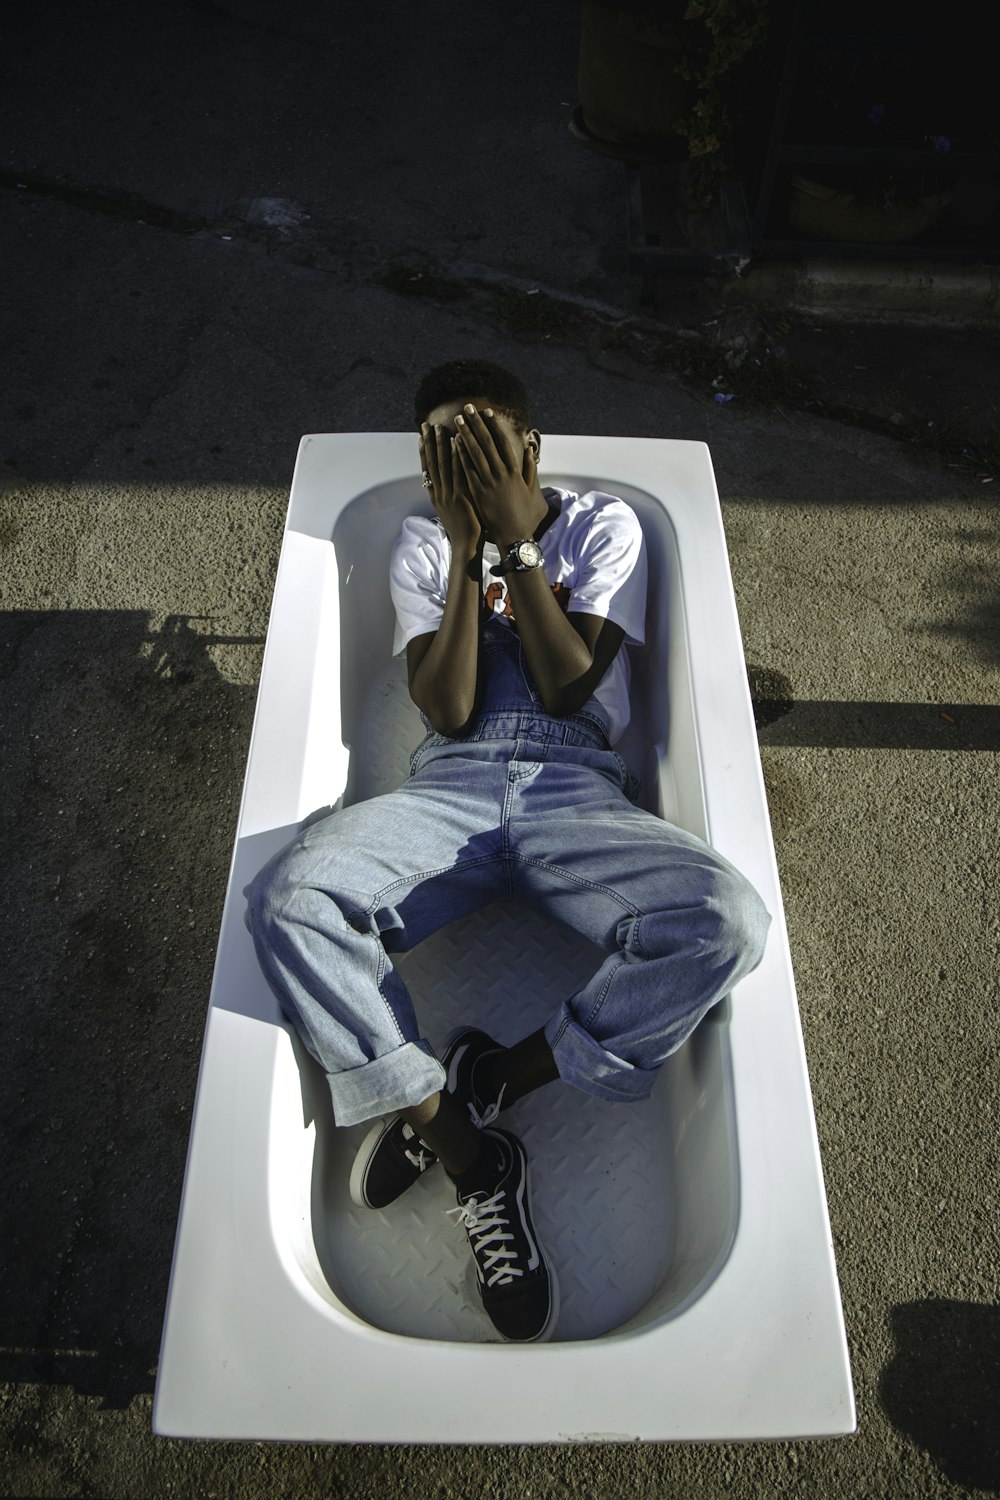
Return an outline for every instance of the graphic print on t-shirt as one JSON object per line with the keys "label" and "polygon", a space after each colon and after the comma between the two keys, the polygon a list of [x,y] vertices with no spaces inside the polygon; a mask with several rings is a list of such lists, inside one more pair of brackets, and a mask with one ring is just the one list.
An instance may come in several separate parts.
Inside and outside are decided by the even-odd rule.
{"label": "graphic print on t-shirt", "polygon": [[[505,580],[493,578],[488,584],[484,578],[484,608],[487,616],[500,617],[517,630],[516,621]],[[565,614],[571,595],[571,590],[565,583],[555,583],[550,586],[557,602]]]}

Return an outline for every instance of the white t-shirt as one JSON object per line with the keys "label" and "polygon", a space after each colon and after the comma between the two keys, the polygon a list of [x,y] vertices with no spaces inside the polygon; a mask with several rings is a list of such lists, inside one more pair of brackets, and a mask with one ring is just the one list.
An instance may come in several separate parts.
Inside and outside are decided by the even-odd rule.
{"label": "white t-shirt", "polygon": [[[609,619],[623,628],[626,643],[641,644],[644,640],[647,574],[646,553],[641,529],[634,511],[622,499],[596,490],[581,495],[550,485],[541,491],[550,505],[558,506],[558,514],[539,539],[546,576],[563,609]],[[401,653],[412,638],[437,630],[443,615],[450,560],[450,541],[437,517],[407,517],[391,556],[390,588],[396,615],[393,655]],[[609,717],[609,740],[616,742],[630,719],[628,651],[621,649],[593,695]],[[500,560],[498,548],[487,542],[483,556],[483,605],[505,624],[517,629],[507,594],[506,579],[490,574],[489,567]]]}

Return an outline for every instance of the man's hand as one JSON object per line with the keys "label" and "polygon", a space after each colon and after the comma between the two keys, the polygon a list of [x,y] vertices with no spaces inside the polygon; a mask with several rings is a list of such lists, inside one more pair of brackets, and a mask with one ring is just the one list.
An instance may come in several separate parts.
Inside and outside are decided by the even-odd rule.
{"label": "man's hand", "polygon": [[533,450],[527,446],[522,459],[489,407],[481,415],[470,403],[456,418],[455,456],[464,480],[465,489],[488,537],[503,550],[513,542],[531,535],[546,512],[546,505],[538,490]]}
{"label": "man's hand", "polygon": [[431,482],[430,494],[432,502],[452,545],[453,552],[471,556],[478,548],[482,528],[475,511],[463,489],[461,471],[453,452],[453,441],[447,431],[438,423],[432,430],[426,422],[422,424],[419,442],[421,466],[429,474]]}
{"label": "man's hand", "polygon": [[[547,711],[556,717],[576,712],[591,696],[619,651],[625,634],[621,626],[601,617],[578,613],[563,613],[541,568],[507,574],[508,602],[512,607],[526,660]],[[468,405],[464,415],[456,415],[456,453],[465,477],[465,486],[487,537],[498,545],[502,554],[514,541],[532,536],[548,509],[538,484],[533,450],[527,446],[521,459],[508,435],[487,406],[481,415]]]}

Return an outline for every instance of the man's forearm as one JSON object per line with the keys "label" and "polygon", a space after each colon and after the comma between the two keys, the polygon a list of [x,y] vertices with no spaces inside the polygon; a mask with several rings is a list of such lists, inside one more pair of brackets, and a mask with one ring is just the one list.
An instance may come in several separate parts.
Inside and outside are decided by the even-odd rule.
{"label": "man's forearm", "polygon": [[474,713],[477,697],[482,564],[480,549],[453,548],[444,611],[438,630],[411,677],[410,696],[439,733],[454,737],[460,734]]}
{"label": "man's forearm", "polygon": [[555,717],[575,712],[591,695],[595,686],[593,653],[564,612],[541,568],[507,574],[509,596],[528,665],[547,711]]}

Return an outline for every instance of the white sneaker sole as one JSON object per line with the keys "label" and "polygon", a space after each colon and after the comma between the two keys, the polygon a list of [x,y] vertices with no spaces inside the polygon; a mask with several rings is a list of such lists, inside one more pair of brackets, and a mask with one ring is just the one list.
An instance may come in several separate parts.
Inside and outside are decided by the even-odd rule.
{"label": "white sneaker sole", "polygon": [[355,1205],[371,1210],[372,1206],[365,1199],[363,1191],[367,1170],[376,1149],[382,1139],[394,1125],[398,1116],[377,1119],[360,1145],[351,1170],[349,1186],[350,1196]]}

